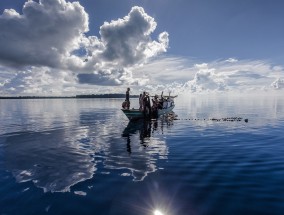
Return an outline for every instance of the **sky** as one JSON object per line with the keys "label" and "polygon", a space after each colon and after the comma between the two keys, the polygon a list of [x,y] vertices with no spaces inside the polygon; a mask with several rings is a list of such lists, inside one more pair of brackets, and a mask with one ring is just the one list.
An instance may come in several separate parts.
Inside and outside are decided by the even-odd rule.
{"label": "sky", "polygon": [[154,94],[162,91],[176,93],[194,93],[255,92],[281,92],[284,88],[284,12],[283,14],[284,2],[280,0],[242,0],[87,0],[0,0],[0,95],[66,95],[108,93],[124,93],[128,86],[134,94],[145,90]]}

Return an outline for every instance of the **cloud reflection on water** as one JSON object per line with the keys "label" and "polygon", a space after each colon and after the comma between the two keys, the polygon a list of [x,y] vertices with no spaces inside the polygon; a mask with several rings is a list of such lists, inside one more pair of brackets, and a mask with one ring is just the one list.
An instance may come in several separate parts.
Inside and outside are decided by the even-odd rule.
{"label": "cloud reflection on water", "polygon": [[[5,165],[12,173],[18,182],[32,181],[38,187],[43,188],[45,192],[62,192],[69,191],[71,186],[81,181],[92,178],[93,173],[96,169],[92,158],[80,144],[73,140],[68,140],[68,130],[67,132],[63,129],[59,129],[57,130],[51,130],[47,133],[35,132],[22,132],[6,138],[4,149],[4,153]],[[74,132],[76,137],[76,131],[72,131]]]}
{"label": "cloud reflection on water", "polygon": [[[41,101],[33,101],[17,102],[12,104],[15,121],[20,120],[22,125],[14,127],[12,114],[9,107],[4,108],[2,114],[7,119],[6,123],[1,122],[1,126],[6,128],[3,132],[0,146],[3,151],[3,162],[5,169],[12,173],[18,183],[32,181],[36,187],[43,188],[44,192],[63,192],[70,191],[70,187],[80,182],[93,178],[93,174],[99,174],[110,173],[114,170],[120,170],[122,176],[132,176],[134,181],[142,181],[148,174],[157,170],[157,160],[162,159],[167,159],[168,152],[168,148],[164,140],[158,135],[162,130],[163,123],[159,121],[154,123],[140,123],[136,127],[130,123],[125,128],[126,120],[121,121],[122,116],[120,110],[112,109],[111,105],[107,102],[110,107],[106,109],[99,106],[104,107],[104,102],[90,105],[88,102],[53,100],[48,101],[48,107],[46,99]],[[97,163],[102,162],[104,166],[98,170]],[[21,108],[16,106],[21,105]]]}

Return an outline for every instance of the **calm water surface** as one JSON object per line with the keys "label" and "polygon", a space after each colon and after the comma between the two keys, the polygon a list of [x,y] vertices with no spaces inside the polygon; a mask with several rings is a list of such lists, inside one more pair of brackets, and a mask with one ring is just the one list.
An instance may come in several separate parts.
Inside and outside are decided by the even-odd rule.
{"label": "calm water surface", "polygon": [[[176,121],[163,118],[150,122],[130,123],[120,110],[122,99],[85,99],[9,100],[0,100],[0,215],[9,214],[131,214],[146,215],[154,214],[173,215],[184,214],[201,215],[214,214],[218,215],[263,214],[284,215],[284,99],[276,96],[254,97],[197,96],[177,98],[175,111]],[[212,118],[220,119],[225,117],[242,117],[242,121],[211,121]],[[243,119],[249,119],[248,124]],[[133,99],[132,104],[137,105]]]}

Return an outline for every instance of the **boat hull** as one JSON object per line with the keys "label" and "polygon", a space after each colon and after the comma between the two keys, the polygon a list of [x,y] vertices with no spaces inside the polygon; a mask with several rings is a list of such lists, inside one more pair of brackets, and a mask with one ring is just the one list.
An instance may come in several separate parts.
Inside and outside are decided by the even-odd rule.
{"label": "boat hull", "polygon": [[129,120],[136,120],[144,118],[144,116],[143,112],[142,112],[138,109],[121,109],[125,115],[126,115]]}
{"label": "boat hull", "polygon": [[[125,115],[126,115],[129,120],[136,120],[145,118],[149,118],[149,115],[145,115],[143,112],[138,109],[121,109]],[[171,107],[164,109],[158,109],[158,117],[162,115],[168,114],[169,113],[173,110],[175,105],[172,105]]]}

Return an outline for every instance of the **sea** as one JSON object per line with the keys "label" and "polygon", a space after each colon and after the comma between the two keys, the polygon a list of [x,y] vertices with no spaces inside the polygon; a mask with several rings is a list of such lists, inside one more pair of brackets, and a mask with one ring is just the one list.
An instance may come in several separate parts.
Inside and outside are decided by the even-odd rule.
{"label": "sea", "polygon": [[[190,95],[178,96],[175,101],[176,106],[172,115],[149,121],[130,122],[120,109],[123,99],[16,99],[0,100],[0,215],[35,215],[48,214],[57,215],[61,214],[96,215],[205,215],[284,215],[284,97],[272,95]],[[131,107],[138,107],[138,99],[131,99]]]}

